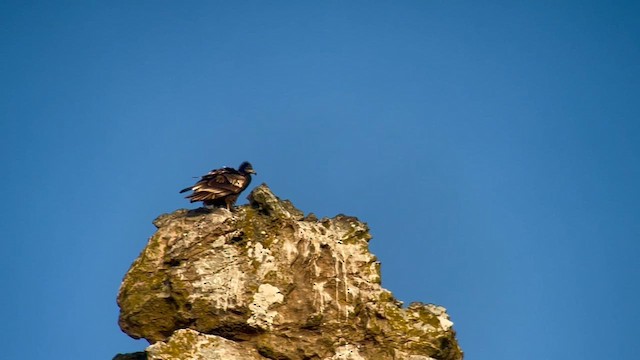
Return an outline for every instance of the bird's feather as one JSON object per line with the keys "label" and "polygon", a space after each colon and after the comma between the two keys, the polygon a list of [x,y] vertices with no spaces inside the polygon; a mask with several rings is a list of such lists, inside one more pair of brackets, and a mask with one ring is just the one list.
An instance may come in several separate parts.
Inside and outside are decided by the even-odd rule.
{"label": "bird's feather", "polygon": [[237,199],[239,194],[248,186],[251,181],[251,174],[255,173],[250,164],[245,162],[241,166],[239,170],[228,167],[213,170],[202,176],[200,180],[195,184],[180,191],[181,193],[192,190],[192,194],[185,196],[192,202],[202,201],[208,205],[227,205],[229,208]]}

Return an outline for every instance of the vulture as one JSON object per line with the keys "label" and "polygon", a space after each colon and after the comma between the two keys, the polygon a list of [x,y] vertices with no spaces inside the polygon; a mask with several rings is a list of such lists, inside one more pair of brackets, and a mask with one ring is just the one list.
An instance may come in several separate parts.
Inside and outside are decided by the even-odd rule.
{"label": "vulture", "polygon": [[183,189],[179,192],[182,193],[192,190],[194,192],[186,197],[192,202],[202,201],[207,208],[225,206],[229,211],[237,200],[240,193],[247,188],[251,181],[251,174],[257,174],[250,163],[245,161],[239,166],[238,170],[228,167],[213,170],[203,176],[195,185]]}

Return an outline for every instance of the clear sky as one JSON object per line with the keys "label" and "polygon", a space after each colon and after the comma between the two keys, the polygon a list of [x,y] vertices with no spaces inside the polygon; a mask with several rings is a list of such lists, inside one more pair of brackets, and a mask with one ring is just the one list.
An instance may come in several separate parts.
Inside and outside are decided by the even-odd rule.
{"label": "clear sky", "polygon": [[368,223],[374,236],[370,247],[382,262],[383,285],[406,303],[418,301],[440,304],[448,309],[467,359],[640,359],[640,243],[640,7],[633,1],[421,1],[1,1],[0,6],[0,122],[2,260],[0,264],[2,357],[8,359],[109,359],[117,353],[143,350],[147,342],[129,339],[117,326],[116,294],[122,277],[154,231],[151,221],[159,214],[191,206],[178,192],[208,170],[249,160],[259,174],[250,188],[265,181],[277,195],[318,216],[353,215]]}

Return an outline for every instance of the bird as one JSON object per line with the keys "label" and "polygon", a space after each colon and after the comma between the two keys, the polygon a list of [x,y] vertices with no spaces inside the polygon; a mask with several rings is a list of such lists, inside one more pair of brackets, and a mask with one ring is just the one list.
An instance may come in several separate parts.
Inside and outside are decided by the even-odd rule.
{"label": "bird", "polygon": [[205,207],[209,208],[225,206],[230,211],[237,200],[240,193],[246,189],[251,181],[251,174],[257,175],[252,166],[249,162],[245,161],[239,166],[238,170],[230,167],[224,167],[212,170],[208,173],[202,176],[200,180],[192,186],[182,189],[180,193],[190,191],[194,192],[184,198],[189,198],[191,203],[199,201],[202,201]]}

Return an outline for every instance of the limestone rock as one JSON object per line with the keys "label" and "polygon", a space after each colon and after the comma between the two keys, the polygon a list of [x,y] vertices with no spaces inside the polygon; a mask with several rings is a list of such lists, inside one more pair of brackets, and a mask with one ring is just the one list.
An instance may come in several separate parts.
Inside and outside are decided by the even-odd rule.
{"label": "limestone rock", "polygon": [[214,211],[182,210],[160,216],[154,223],[158,229],[124,278],[117,298],[121,310],[119,324],[124,332],[135,338],[144,338],[153,344],[147,350],[148,359],[315,359],[338,360],[381,359],[445,360],[463,359],[446,310],[439,306],[414,303],[406,308],[380,285],[380,264],[368,249],[369,234],[367,226],[353,217],[339,215],[331,219],[316,219],[314,215],[306,217],[289,202],[279,200],[264,183],[249,194],[250,204],[236,208],[234,213],[222,208]]}
{"label": "limestone rock", "polygon": [[148,360],[164,360],[168,359],[183,360],[225,360],[232,359],[263,360],[264,358],[258,354],[256,350],[249,344],[228,340],[219,336],[202,334],[190,329],[177,330],[166,342],[157,342],[147,348],[147,352]]}

